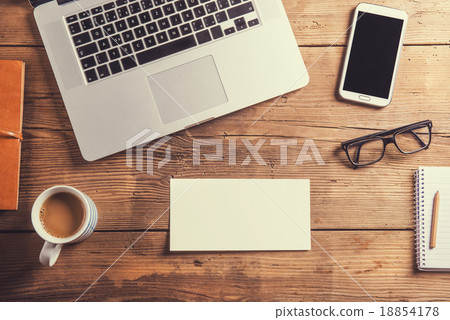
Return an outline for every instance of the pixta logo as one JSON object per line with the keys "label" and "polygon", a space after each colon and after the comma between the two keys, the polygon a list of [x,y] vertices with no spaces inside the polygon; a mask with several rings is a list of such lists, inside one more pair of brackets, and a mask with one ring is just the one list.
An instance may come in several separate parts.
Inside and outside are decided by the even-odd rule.
{"label": "pixta logo", "polygon": [[[126,142],[127,151],[126,152],[126,166],[132,168],[133,166],[133,149],[135,146],[136,152],[136,170],[143,172],[144,170],[143,159],[144,161],[144,148],[145,150],[147,163],[146,170],[147,174],[153,175],[153,168],[154,164],[153,157],[156,150],[165,146],[167,142],[171,140],[171,136],[166,136],[160,139],[150,146],[146,147],[149,143],[161,137],[161,135],[159,132],[155,132],[149,129],[144,129],[139,133],[134,136]],[[157,164],[159,170],[171,161],[171,147],[166,145],[165,158]]]}
{"label": "pixta logo", "polygon": [[[275,146],[279,147],[279,164],[283,166],[288,165],[288,156],[289,152],[288,148],[300,145],[296,139],[270,139],[269,143],[266,139],[260,139],[254,143],[247,139],[193,139],[192,146],[192,162],[194,166],[199,166],[206,161],[211,161],[226,162],[230,166],[240,165],[247,166],[253,161],[258,165],[264,166],[269,164],[261,154],[261,149],[265,146]],[[156,164],[159,170],[171,161],[171,146],[167,144],[173,137],[167,136],[161,138],[161,134],[148,129],[144,129],[127,141],[126,164],[129,167],[133,167],[133,158],[135,149],[136,161],[136,169],[142,172],[146,171],[148,175],[153,175],[154,171],[154,154],[157,149],[165,149],[165,157]],[[311,162],[315,161],[317,165],[323,166],[325,163],[313,139],[306,139],[303,143],[294,164],[300,166],[307,162]],[[238,144],[244,146],[246,155],[242,162],[237,160],[238,148]],[[146,168],[144,168],[144,160],[146,160]],[[227,148],[227,156],[224,151]],[[153,144],[149,145],[151,141]]]}

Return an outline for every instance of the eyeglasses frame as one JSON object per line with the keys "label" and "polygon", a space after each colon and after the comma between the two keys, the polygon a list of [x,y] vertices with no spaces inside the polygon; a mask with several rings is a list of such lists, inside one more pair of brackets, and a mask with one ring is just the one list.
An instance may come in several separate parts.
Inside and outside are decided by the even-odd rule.
{"label": "eyeglasses frame", "polygon": [[[370,165],[380,161],[385,155],[386,147],[388,144],[393,143],[400,152],[404,154],[413,154],[421,151],[426,149],[430,146],[432,137],[432,120],[425,120],[419,122],[397,128],[379,132],[352,139],[341,143],[341,148],[347,153],[347,157],[354,167],[355,170],[359,167]],[[383,142],[383,151],[379,159],[376,160],[369,163],[362,164],[358,164],[353,161],[349,153],[348,148],[353,144],[359,142],[369,142],[371,138],[373,141],[381,139]],[[422,144],[424,144],[421,149],[410,152],[406,152],[401,149],[397,144],[396,137],[400,134],[406,131],[411,131]],[[412,130],[419,128],[425,127],[425,125],[428,129],[430,139],[426,145],[424,143]],[[392,137],[384,137],[390,135]]]}

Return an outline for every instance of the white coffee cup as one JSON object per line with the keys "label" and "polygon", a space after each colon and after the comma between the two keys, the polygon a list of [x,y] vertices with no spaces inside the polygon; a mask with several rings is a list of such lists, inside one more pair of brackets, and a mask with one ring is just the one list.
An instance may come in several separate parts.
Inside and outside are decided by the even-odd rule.
{"label": "white coffee cup", "polygon": [[[98,218],[98,214],[97,209],[92,199],[82,192],[70,186],[59,185],[50,188],[41,193],[35,201],[32,208],[31,215],[32,223],[34,228],[37,233],[45,242],[40,254],[39,260],[44,265],[49,266],[53,266],[57,259],[61,251],[63,245],[66,244],[79,242],[84,240],[92,234],[96,226]],[[45,201],[51,196],[60,192],[70,193],[76,196],[82,201],[85,211],[85,217],[82,227],[72,236],[65,238],[59,238],[52,235],[47,232],[42,225],[40,218],[40,210]]]}

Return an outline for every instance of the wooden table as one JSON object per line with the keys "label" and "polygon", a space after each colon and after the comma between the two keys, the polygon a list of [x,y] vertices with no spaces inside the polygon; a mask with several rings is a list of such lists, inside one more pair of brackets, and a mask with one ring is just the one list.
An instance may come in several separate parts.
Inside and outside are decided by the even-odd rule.
{"label": "wooden table", "polygon": [[[24,138],[21,167],[19,212],[0,212],[0,300],[76,300],[152,222],[169,207],[169,184],[171,178],[311,178],[312,237],[356,280],[354,282],[314,241],[309,252],[170,253],[168,247],[168,214],[164,215],[80,300],[213,301],[371,301],[361,286],[377,301],[450,301],[450,274],[418,272],[415,267],[414,242],[413,173],[419,165],[434,166],[450,166],[450,0],[408,1],[380,0],[378,4],[406,10],[410,17],[392,104],[386,108],[376,109],[338,101],[335,94],[348,35],[341,35],[349,25],[352,11],[359,0],[283,0],[307,67],[314,63],[310,71],[311,82],[306,88],[283,96],[257,123],[251,125],[275,100],[269,101],[173,135],[169,144],[172,149],[172,161],[151,175],[126,167],[125,152],[89,164],[82,158],[27,0],[1,0],[0,5],[0,59],[17,59],[26,61],[26,90],[24,110]],[[101,213],[96,231],[86,242],[65,247],[54,268],[40,266],[38,256],[43,242],[33,231],[30,219],[32,202],[44,189],[57,184],[71,185],[91,195]],[[355,171],[349,167],[344,153],[339,149],[341,141],[379,130],[392,128],[430,118],[434,124],[433,142],[429,150],[410,156],[402,155],[391,146],[381,163]],[[192,160],[192,139],[220,138],[226,147],[231,139],[237,140],[237,165],[229,166],[226,162],[202,161],[202,165],[194,166]],[[294,164],[303,142],[313,138],[327,165],[321,166],[311,160],[300,166]],[[249,139],[252,144],[268,139],[259,152],[269,165],[261,166],[253,159],[248,166],[240,165],[249,152],[240,139]],[[289,147],[288,165],[279,164],[279,146],[270,146],[270,138],[298,139],[298,146]],[[157,160],[164,158],[165,148],[156,153]]]}

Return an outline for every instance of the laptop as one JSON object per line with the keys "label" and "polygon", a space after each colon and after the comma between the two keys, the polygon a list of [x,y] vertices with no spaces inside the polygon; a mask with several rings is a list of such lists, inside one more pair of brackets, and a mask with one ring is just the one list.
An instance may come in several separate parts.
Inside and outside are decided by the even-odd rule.
{"label": "laptop", "polygon": [[54,0],[29,0],[35,8],[34,15],[83,157],[90,162],[126,149],[129,142],[142,132],[151,130],[153,139],[179,131],[303,87],[308,83],[309,77],[281,0]]}

